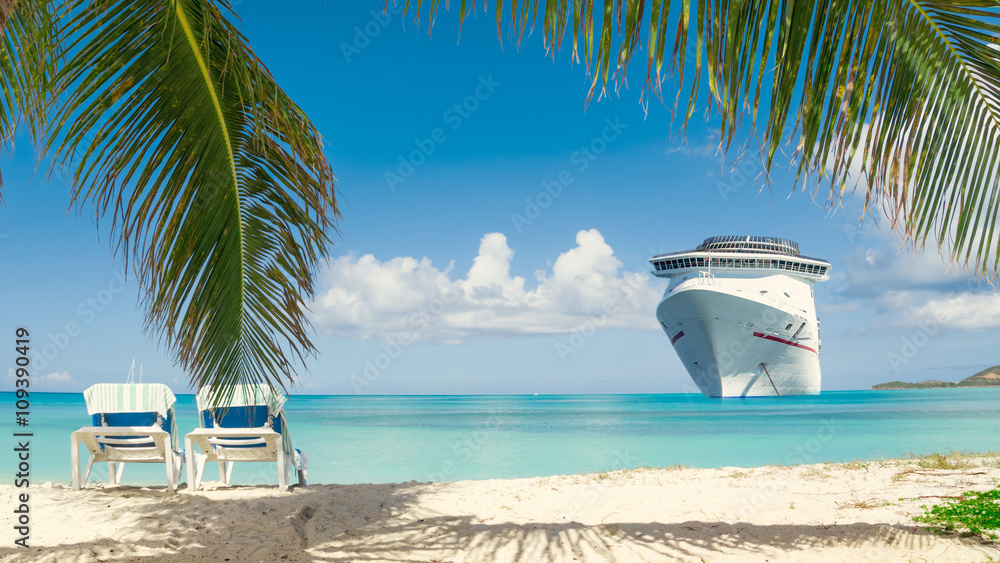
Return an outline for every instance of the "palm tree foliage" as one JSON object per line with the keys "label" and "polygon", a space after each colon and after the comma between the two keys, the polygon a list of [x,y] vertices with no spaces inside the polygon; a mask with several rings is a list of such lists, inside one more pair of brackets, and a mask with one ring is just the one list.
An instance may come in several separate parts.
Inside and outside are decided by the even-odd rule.
{"label": "palm tree foliage", "polygon": [[42,127],[46,100],[43,91],[53,59],[58,56],[59,45],[54,44],[52,14],[49,5],[40,5],[33,0],[0,0],[0,102],[0,144],[12,141],[16,126],[24,122],[32,136],[36,136]]}
{"label": "palm tree foliage", "polygon": [[13,137],[14,126],[19,120],[18,112],[29,104],[26,97],[30,91],[37,91],[37,87],[33,89],[26,86],[24,67],[15,59],[22,51],[18,45],[24,37],[22,23],[26,18],[21,17],[23,11],[17,11],[14,0],[0,0],[0,29],[3,33],[2,54],[0,58],[0,78],[3,88],[0,94],[0,128],[6,141]]}
{"label": "palm tree foliage", "polygon": [[[866,207],[879,205],[903,237],[921,249],[929,237],[955,262],[991,277],[997,276],[1000,252],[996,227],[1000,204],[1000,46],[1000,3],[996,0],[962,0],[946,2],[923,0],[856,1],[852,0],[746,0],[734,1],[606,0],[595,7],[593,0],[497,0],[495,7],[498,30],[505,28],[519,40],[541,16],[545,47],[555,53],[568,29],[573,39],[573,59],[578,60],[582,41],[583,63],[592,74],[591,92],[605,93],[611,76],[618,87],[634,54],[645,48],[647,88],[662,98],[663,62],[672,58],[678,81],[678,98],[688,91],[681,116],[686,126],[705,83],[720,119],[721,146],[728,151],[745,115],[751,117],[767,172],[780,146],[790,140],[796,144],[797,183],[813,177],[829,183],[833,205],[861,179],[866,191]],[[433,22],[441,0],[406,1],[418,22],[424,3]],[[468,9],[462,0],[459,18],[464,19]],[[848,173],[860,165],[862,178]]]}
{"label": "palm tree foliage", "polygon": [[328,232],[338,215],[330,166],[323,153],[322,139],[308,118],[278,85],[231,20],[234,16],[226,0],[68,0],[50,5],[55,16],[51,31],[64,50],[36,95],[53,102],[42,146],[54,156],[54,168],[70,170],[75,204],[93,206],[109,225],[117,248],[132,265],[144,294],[148,328],[159,334],[198,387],[210,384],[223,391],[243,382],[281,385],[293,380],[294,364],[313,351],[303,301],[312,295],[312,271],[329,246]]}

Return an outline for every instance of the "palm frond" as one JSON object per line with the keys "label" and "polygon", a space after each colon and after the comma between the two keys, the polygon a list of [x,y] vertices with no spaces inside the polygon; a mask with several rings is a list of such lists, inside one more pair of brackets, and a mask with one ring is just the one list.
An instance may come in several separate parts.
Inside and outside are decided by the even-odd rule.
{"label": "palm frond", "polygon": [[282,386],[293,379],[294,364],[313,351],[303,303],[312,293],[312,272],[331,244],[327,233],[338,215],[330,166],[323,153],[322,138],[300,108],[282,91],[232,22],[228,3],[202,0],[69,0],[64,7],[68,59],[56,78],[56,93],[65,101],[54,117],[48,148],[57,155],[56,166],[71,167],[76,205],[93,204],[98,217],[111,216],[111,230],[126,260],[131,259],[148,310],[146,328],[158,333],[196,385],[230,390],[234,384],[259,383]]}
{"label": "palm frond", "polygon": [[18,125],[22,123],[26,126],[31,137],[35,138],[44,126],[46,112],[50,100],[47,95],[47,86],[54,63],[60,52],[55,36],[56,30],[50,3],[39,0],[0,0],[0,78],[0,148],[13,140]]}
{"label": "palm frond", "polygon": [[[0,46],[0,80],[2,80],[2,91],[0,91],[0,133],[1,137],[0,141],[5,142],[13,137],[18,108],[21,104],[22,91],[18,86],[18,79],[17,66],[11,55],[18,52],[9,46],[8,27],[15,27],[9,23],[14,11],[14,0],[0,0],[0,37],[4,38]],[[2,175],[0,175],[0,185],[2,185]]]}
{"label": "palm frond", "polygon": [[[728,150],[745,117],[750,117],[761,148],[766,171],[770,170],[778,149],[787,141],[795,141],[798,163],[797,184],[812,177],[830,184],[831,205],[837,205],[849,187],[851,167],[862,161],[867,204],[881,206],[903,238],[922,248],[930,238],[955,262],[992,278],[998,275],[1000,247],[996,225],[1000,207],[1000,150],[1000,4],[995,0],[889,0],[881,3],[852,0],[762,0],[679,2],[649,0],[605,0],[602,20],[592,21],[592,2],[545,0],[541,27],[548,50],[572,24],[574,60],[582,38],[585,65],[593,77],[591,95],[599,85],[603,95],[612,76],[620,86],[634,53],[642,48],[643,26],[647,25],[647,88],[661,98],[665,47],[673,32],[673,66],[678,72],[679,88],[692,85],[682,117],[685,126],[702,94],[703,73],[710,93],[709,104],[718,110],[723,147]],[[496,2],[498,28],[505,25],[518,38],[533,25],[540,0]],[[424,3],[434,12],[441,0],[429,0],[407,7],[418,13]],[[599,40],[595,52],[591,49],[595,35]]]}

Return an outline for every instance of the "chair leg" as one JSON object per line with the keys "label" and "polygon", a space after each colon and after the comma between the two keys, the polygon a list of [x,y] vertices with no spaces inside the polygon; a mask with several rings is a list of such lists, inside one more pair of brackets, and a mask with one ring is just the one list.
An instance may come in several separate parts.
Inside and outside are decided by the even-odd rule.
{"label": "chair leg", "polygon": [[182,473],[182,466],[184,462],[184,456],[174,453],[173,459],[174,461],[174,467],[173,467],[175,478],[175,485],[179,488],[179,484]]}
{"label": "chair leg", "polygon": [[108,476],[109,484],[114,485],[118,485],[117,479],[116,462],[108,462]]}
{"label": "chair leg", "polygon": [[[81,489],[79,449],[79,436],[74,432],[71,436],[71,448],[72,478],[72,487],[75,491]],[[89,472],[89,468],[92,461],[88,463],[88,474]],[[91,460],[93,460],[93,456],[91,456]],[[83,482],[85,484],[85,478]]]}
{"label": "chair leg", "polygon": [[117,462],[117,471],[115,483],[116,485],[120,485],[122,481],[122,477],[124,468],[126,463],[121,462]]}
{"label": "chair leg", "polygon": [[277,459],[277,466],[279,481],[279,490],[284,491],[288,491],[288,469],[290,464],[284,452],[280,439],[278,440]]}
{"label": "chair leg", "polygon": [[81,489],[86,487],[86,483],[88,482],[91,471],[95,460],[95,456],[91,455],[86,465],[86,468],[82,480],[81,485]]}
{"label": "chair leg", "polygon": [[226,471],[225,462],[219,461],[218,463],[220,480],[223,484],[228,486],[227,472]]}
{"label": "chair leg", "polygon": [[225,478],[225,482],[228,487],[231,482],[231,478],[234,466],[234,462],[226,462]]}
{"label": "chair leg", "polygon": [[175,464],[173,458],[173,453],[171,448],[168,444],[164,452],[165,465],[167,477],[168,492],[173,493],[176,487]]}
{"label": "chair leg", "polygon": [[195,453],[194,451],[192,439],[189,437],[185,437],[185,451],[187,466],[187,481],[189,490],[197,490],[197,484],[195,475],[196,471]]}
{"label": "chair leg", "polygon": [[204,475],[204,470],[207,459],[207,455],[203,454],[195,454],[196,461],[195,462],[195,468],[193,480],[193,489],[196,490],[199,488],[201,481]]}

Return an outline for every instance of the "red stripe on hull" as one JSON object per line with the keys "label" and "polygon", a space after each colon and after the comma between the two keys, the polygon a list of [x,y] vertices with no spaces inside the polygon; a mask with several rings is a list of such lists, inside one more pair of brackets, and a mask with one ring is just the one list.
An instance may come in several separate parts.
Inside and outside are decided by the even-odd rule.
{"label": "red stripe on hull", "polygon": [[684,336],[684,332],[682,331],[677,334],[671,339],[671,343],[672,345],[683,336]]}
{"label": "red stripe on hull", "polygon": [[817,351],[809,347],[787,340],[773,336],[764,334],[759,332],[754,332],[752,336],[758,337],[796,347],[804,349],[818,355]]}

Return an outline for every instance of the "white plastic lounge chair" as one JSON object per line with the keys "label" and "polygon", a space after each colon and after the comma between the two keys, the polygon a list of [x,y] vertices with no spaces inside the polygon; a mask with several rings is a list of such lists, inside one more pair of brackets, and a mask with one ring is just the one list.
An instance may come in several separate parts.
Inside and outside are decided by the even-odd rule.
{"label": "white plastic lounge chair", "polygon": [[[224,484],[229,485],[234,462],[277,462],[279,490],[288,490],[289,472],[293,464],[297,470],[299,485],[305,487],[307,458],[303,452],[293,449],[283,406],[288,398],[279,391],[256,385],[239,385],[227,407],[213,405],[210,388],[201,389],[196,398],[200,428],[186,435],[188,483],[193,491],[198,489],[204,475],[206,462],[219,462],[220,477]],[[195,444],[201,452],[196,453]]]}
{"label": "white plastic lounge chair", "polygon": [[[184,454],[180,447],[174,410],[175,396],[165,384],[96,384],[84,391],[88,414],[92,416],[93,426],[81,428],[71,434],[72,483],[74,490],[85,487],[94,462],[109,462],[109,484],[120,484],[125,463],[163,463],[166,467],[168,490],[173,492],[180,477]],[[80,443],[86,446],[91,454],[81,481],[80,475]]]}

